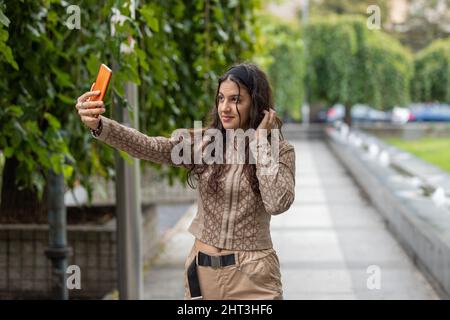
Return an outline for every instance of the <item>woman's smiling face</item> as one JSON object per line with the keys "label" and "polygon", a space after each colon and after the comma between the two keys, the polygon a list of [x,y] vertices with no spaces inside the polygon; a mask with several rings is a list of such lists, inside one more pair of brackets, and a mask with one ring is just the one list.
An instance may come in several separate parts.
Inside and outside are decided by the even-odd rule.
{"label": "woman's smiling face", "polygon": [[240,128],[245,130],[248,126],[251,103],[251,98],[246,88],[242,84],[238,87],[237,83],[229,79],[227,79],[220,84],[219,91],[217,98],[218,104],[218,113],[224,129],[236,129]]}

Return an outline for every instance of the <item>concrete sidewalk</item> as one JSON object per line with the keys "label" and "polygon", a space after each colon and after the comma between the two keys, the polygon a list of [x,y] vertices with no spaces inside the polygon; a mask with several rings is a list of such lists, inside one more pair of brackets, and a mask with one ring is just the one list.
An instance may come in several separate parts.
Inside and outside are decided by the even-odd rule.
{"label": "concrete sidewalk", "polygon": [[[296,151],[296,199],[289,211],[273,218],[271,230],[275,248],[279,254],[285,299],[439,299],[438,295],[404,252],[386,228],[380,216],[366,200],[345,170],[328,149],[324,142],[317,140],[293,141]],[[184,260],[195,240],[186,230],[195,213],[196,208],[194,204],[168,236],[166,248],[149,272],[145,273],[144,292],[144,299],[183,299],[183,272]],[[369,289],[370,285],[379,283],[379,289]]]}

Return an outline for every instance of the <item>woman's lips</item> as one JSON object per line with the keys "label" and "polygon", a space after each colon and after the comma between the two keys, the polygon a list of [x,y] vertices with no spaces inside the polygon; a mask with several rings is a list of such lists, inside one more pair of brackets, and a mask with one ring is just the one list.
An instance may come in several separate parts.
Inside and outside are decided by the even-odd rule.
{"label": "woman's lips", "polygon": [[222,121],[225,122],[231,122],[234,117],[224,116],[222,116]]}

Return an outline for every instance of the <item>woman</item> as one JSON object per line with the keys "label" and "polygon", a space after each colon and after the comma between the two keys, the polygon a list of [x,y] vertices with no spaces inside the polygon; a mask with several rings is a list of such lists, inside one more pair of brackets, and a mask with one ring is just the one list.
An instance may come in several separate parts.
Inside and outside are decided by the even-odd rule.
{"label": "woman", "polygon": [[[183,166],[189,170],[189,183],[194,176],[199,186],[197,215],[188,229],[195,237],[194,244],[185,261],[185,299],[283,299],[279,260],[272,244],[269,227],[271,216],[285,212],[291,205],[294,199],[295,173],[295,154],[293,146],[276,134],[269,134],[281,128],[282,123],[274,111],[271,89],[266,74],[253,64],[239,64],[229,69],[218,81],[215,106],[211,111],[209,125],[200,132],[205,133],[207,129],[214,129],[222,134],[223,142],[227,145],[226,133],[233,129],[251,130],[250,142],[245,141],[245,163],[213,163],[207,164],[204,160],[198,163],[174,161],[172,150],[180,141],[175,138],[150,137],[100,115],[105,112],[103,101],[87,102],[88,98],[99,92],[87,92],[78,98],[77,107],[81,119],[91,130],[94,137],[137,158],[170,165]],[[274,145],[278,145],[277,169],[269,174],[264,170],[272,167],[266,163],[257,161],[260,154],[268,159]],[[204,153],[209,143],[203,139],[199,151]],[[224,154],[236,146],[233,138],[231,147],[224,147]],[[250,154],[256,157],[256,163],[250,163]],[[192,148],[192,141],[188,139],[184,143]]]}

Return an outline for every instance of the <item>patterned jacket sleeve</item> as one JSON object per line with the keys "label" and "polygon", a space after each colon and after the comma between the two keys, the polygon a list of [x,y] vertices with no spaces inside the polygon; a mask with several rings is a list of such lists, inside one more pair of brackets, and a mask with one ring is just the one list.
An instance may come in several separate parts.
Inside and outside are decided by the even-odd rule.
{"label": "patterned jacket sleeve", "polygon": [[[279,154],[278,161],[274,164],[265,164],[260,161],[256,161],[256,173],[259,183],[259,187],[263,203],[266,211],[272,215],[280,214],[288,210],[294,201],[295,195],[295,152],[294,147],[285,140],[281,140],[279,144]],[[271,151],[271,145],[268,143],[257,143],[255,139],[253,143],[255,148],[262,158],[270,159]]]}
{"label": "patterned jacket sleeve", "polygon": [[115,148],[123,151],[136,158],[162,164],[167,164],[177,166],[189,167],[191,165],[184,163],[175,163],[172,159],[172,150],[174,146],[180,143],[177,139],[159,136],[153,137],[145,135],[137,130],[123,125],[111,119],[101,116],[101,131],[96,134],[94,130],[92,133],[93,137]]}

